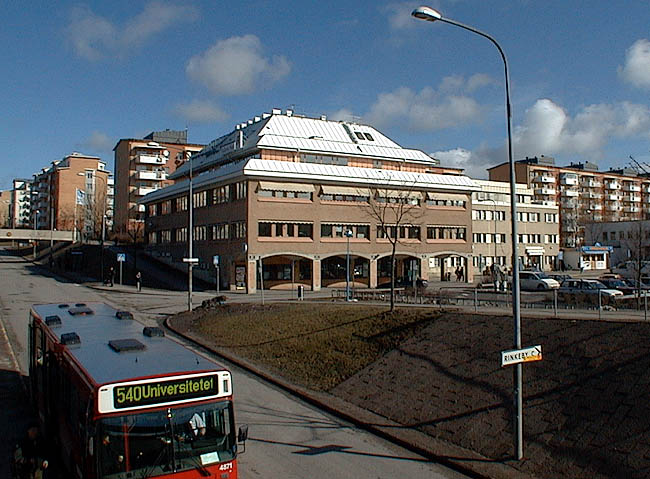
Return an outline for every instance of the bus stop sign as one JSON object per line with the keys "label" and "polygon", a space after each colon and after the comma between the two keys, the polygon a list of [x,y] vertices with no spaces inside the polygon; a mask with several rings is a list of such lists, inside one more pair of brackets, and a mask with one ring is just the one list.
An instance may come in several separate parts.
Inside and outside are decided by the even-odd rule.
{"label": "bus stop sign", "polygon": [[118,253],[117,256],[117,261],[120,262],[125,262],[126,258],[126,254],[124,253]]}

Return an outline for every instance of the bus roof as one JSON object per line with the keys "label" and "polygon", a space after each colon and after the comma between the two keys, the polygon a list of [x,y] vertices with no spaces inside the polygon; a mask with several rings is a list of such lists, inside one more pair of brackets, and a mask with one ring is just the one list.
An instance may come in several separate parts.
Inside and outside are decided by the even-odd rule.
{"label": "bus roof", "polygon": [[51,304],[33,305],[32,310],[47,326],[60,343],[68,343],[67,348],[69,352],[88,373],[93,381],[98,385],[139,378],[187,372],[210,371],[220,371],[226,369],[212,361],[207,359],[177,342],[166,337],[155,336],[160,330],[152,330],[153,336],[144,335],[144,325],[132,319],[120,319],[118,310],[103,303],[90,303]]}

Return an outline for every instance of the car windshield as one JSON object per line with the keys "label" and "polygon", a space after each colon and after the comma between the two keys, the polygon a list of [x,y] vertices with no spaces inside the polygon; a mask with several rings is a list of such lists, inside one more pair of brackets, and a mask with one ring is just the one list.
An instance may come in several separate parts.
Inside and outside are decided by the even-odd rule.
{"label": "car windshield", "polygon": [[99,445],[99,458],[102,477],[111,478],[134,477],[151,477],[177,470],[203,469],[205,465],[234,459],[236,448],[232,403],[227,401],[194,407],[189,407],[105,418],[100,420],[98,429]]}

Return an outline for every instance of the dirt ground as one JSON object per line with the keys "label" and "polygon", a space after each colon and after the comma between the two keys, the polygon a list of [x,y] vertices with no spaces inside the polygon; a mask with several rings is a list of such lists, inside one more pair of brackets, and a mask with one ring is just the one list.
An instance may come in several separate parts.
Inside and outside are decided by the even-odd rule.
{"label": "dirt ground", "polygon": [[[250,313],[245,305],[223,307],[182,317],[179,325],[190,333],[220,347],[234,346],[232,351],[308,387],[325,389],[341,398],[422,432],[477,452],[493,461],[505,461],[513,456],[513,368],[500,366],[500,352],[512,344],[512,318],[456,313],[432,314],[430,310],[399,310],[395,316],[355,306],[345,312],[324,309],[320,314],[308,313],[318,306],[307,304],[303,310],[275,310],[270,306]],[[543,361],[524,364],[524,461],[508,463],[538,478],[650,478],[650,324],[588,321],[538,320],[523,320],[523,345],[542,345]],[[325,380],[312,379],[320,374]]]}

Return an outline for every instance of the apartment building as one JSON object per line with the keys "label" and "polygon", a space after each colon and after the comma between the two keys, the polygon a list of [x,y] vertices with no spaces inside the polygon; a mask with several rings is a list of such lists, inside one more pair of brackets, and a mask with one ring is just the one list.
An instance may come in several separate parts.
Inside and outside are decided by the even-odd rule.
{"label": "apartment building", "polygon": [[[145,196],[140,202],[146,209],[147,252],[181,268],[188,253],[189,210],[193,211],[192,255],[200,260],[195,274],[214,281],[217,263],[221,286],[253,292],[258,288],[291,288],[301,285],[309,289],[345,286],[348,270],[354,287],[378,287],[390,282],[392,241],[396,240],[396,279],[403,283],[418,277],[440,280],[459,266],[464,269],[464,280],[472,281],[472,247],[471,194],[479,188],[458,169],[440,167],[438,161],[421,151],[403,148],[369,125],[300,116],[290,111],[273,110],[236,126],[233,131],[215,140],[171,175],[176,183]],[[188,200],[190,166],[193,172],[191,209]]]}
{"label": "apartment building", "polygon": [[199,152],[204,145],[187,143],[187,131],[165,130],[158,132],[153,132],[141,139],[120,139],[114,148],[115,171],[114,186],[115,197],[114,202],[115,212],[113,228],[117,234],[143,236],[144,206],[138,203],[141,198],[150,193],[173,183],[168,177],[179,166],[185,162],[190,155]]}
{"label": "apartment building", "polygon": [[31,211],[32,205],[31,201],[32,181],[29,179],[14,179],[12,184],[9,223],[10,228],[32,228]]}
{"label": "apartment building", "polygon": [[[650,218],[650,178],[638,174],[636,170],[628,168],[600,172],[595,164],[589,162],[572,164],[564,167],[556,166],[553,157],[540,157],[526,158],[515,162],[515,177],[517,182],[526,184],[534,191],[534,201],[558,203],[560,210],[560,234],[561,248],[577,248],[585,245],[584,225],[593,222],[602,222],[631,221]],[[488,169],[490,181],[509,181],[509,163],[503,163]]]}
{"label": "apartment building", "polygon": [[[474,274],[480,274],[492,265],[497,264],[509,270],[512,266],[512,245],[511,198],[509,182],[473,180],[481,189],[472,194],[472,226],[473,260]],[[559,207],[550,201],[535,201],[533,189],[517,183],[516,187],[517,203],[518,245],[518,255],[521,266],[549,271],[557,267],[559,248]]]}
{"label": "apartment building", "polygon": [[51,166],[34,175],[32,182],[32,219],[38,229],[54,229],[78,232],[79,238],[100,238],[104,220],[110,215],[109,196],[109,173],[104,162],[98,157],[74,152],[62,159],[52,162]]}

